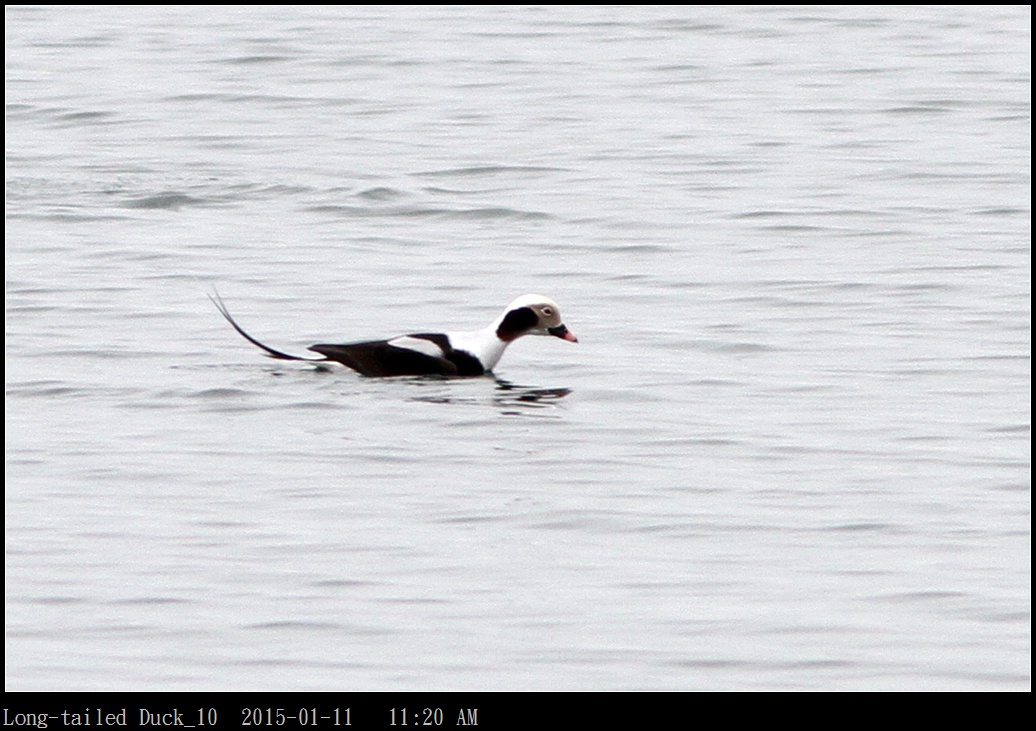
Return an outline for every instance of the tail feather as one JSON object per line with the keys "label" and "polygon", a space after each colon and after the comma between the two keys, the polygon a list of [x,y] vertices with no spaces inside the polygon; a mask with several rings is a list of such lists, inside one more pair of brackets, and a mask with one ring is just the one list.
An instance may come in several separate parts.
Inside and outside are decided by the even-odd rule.
{"label": "tail feather", "polygon": [[311,358],[284,353],[262,343],[248,333],[233,319],[224,303],[217,292],[208,295],[210,299],[222,315],[239,334],[248,341],[263,350],[268,357],[276,359],[296,361],[313,362],[325,362],[328,358]]}

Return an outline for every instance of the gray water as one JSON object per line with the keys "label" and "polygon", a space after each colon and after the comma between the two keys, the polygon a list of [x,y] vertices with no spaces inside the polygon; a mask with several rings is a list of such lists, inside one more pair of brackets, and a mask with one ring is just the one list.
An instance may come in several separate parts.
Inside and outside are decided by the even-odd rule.
{"label": "gray water", "polygon": [[[6,7],[6,689],[18,690],[1028,690],[1030,685],[1031,7],[202,7]],[[269,361],[228,327],[205,295],[215,289],[254,335],[282,350],[417,331],[482,328],[515,296],[534,291],[556,298],[579,344],[532,337],[512,345],[491,379],[364,379],[349,371]]]}

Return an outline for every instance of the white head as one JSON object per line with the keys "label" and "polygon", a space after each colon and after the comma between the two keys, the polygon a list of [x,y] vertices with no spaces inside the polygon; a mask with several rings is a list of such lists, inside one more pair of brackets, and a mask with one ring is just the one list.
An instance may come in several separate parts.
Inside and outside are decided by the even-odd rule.
{"label": "white head", "polygon": [[466,351],[476,356],[488,372],[493,369],[510,343],[526,334],[550,335],[573,342],[578,341],[562,322],[558,306],[553,300],[542,295],[528,294],[514,300],[492,324],[480,331],[447,333],[453,347]]}
{"label": "white head", "polygon": [[497,337],[504,342],[510,342],[526,334],[549,335],[573,342],[579,342],[563,323],[558,304],[546,296],[534,294],[526,294],[514,300],[493,325]]}

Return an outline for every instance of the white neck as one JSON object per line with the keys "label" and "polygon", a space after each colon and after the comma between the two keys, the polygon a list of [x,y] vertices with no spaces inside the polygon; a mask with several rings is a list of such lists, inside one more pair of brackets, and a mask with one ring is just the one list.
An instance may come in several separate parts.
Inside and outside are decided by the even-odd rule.
{"label": "white neck", "polygon": [[478,358],[487,371],[492,370],[501,358],[508,344],[499,338],[496,333],[497,324],[495,323],[484,329],[479,331],[447,333],[452,346],[470,353]]}

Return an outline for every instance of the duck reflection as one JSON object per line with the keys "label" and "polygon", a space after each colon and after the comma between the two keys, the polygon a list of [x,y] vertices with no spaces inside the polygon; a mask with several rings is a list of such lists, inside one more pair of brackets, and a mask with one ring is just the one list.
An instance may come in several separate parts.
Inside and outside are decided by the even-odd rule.
{"label": "duck reflection", "polygon": [[499,405],[510,405],[530,407],[543,407],[550,406],[552,402],[563,398],[571,393],[571,388],[547,388],[523,386],[498,378],[494,377],[497,385],[494,401]]}
{"label": "duck reflection", "polygon": [[[537,410],[553,408],[559,400],[573,392],[568,388],[548,388],[520,385],[495,376],[491,376],[496,385],[488,400],[505,414],[527,414]],[[470,404],[484,403],[486,398],[484,394],[475,395],[469,392],[462,392],[457,389],[451,388],[437,393],[416,396],[413,400],[435,403],[454,404]],[[421,379],[421,383],[428,385],[442,385],[446,379]],[[455,385],[457,381],[452,381],[451,385]]]}

